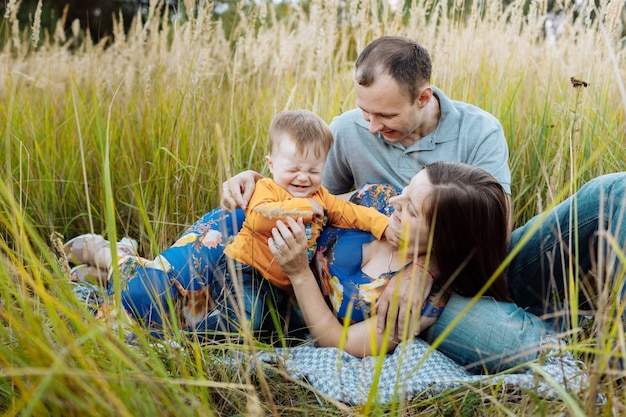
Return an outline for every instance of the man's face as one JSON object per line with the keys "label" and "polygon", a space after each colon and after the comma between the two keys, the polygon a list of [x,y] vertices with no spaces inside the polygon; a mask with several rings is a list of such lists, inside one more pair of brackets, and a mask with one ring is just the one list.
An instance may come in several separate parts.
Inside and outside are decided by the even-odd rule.
{"label": "man's face", "polygon": [[405,146],[409,146],[417,141],[420,137],[412,137],[422,122],[422,110],[418,105],[419,99],[411,103],[408,94],[402,90],[396,81],[388,75],[378,75],[373,83],[366,87],[355,82],[355,87],[357,106],[361,109],[364,119],[370,123],[369,131],[373,133],[380,132],[386,140],[396,143],[401,143]]}

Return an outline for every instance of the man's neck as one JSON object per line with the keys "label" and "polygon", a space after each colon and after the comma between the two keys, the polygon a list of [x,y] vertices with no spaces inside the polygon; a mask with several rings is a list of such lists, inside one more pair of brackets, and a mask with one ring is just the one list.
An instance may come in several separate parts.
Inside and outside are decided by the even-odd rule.
{"label": "man's neck", "polygon": [[435,95],[433,94],[423,110],[424,114],[424,122],[417,128],[415,132],[404,141],[402,143],[405,147],[409,147],[418,142],[419,140],[433,132],[438,127],[440,116],[440,108],[439,101]]}

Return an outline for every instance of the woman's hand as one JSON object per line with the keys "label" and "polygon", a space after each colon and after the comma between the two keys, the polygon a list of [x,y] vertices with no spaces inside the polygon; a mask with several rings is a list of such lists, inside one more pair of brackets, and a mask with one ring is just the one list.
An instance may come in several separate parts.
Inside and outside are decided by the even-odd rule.
{"label": "woman's hand", "polygon": [[304,224],[301,217],[296,221],[288,216],[284,222],[279,219],[276,223],[276,227],[272,229],[272,237],[268,239],[268,246],[272,254],[282,269],[289,277],[293,285],[297,285],[299,279],[305,279],[310,276],[309,263],[307,254],[308,248],[308,242],[306,237]]}
{"label": "woman's hand", "polygon": [[296,221],[289,217],[284,222],[276,221],[276,227],[272,231],[272,238],[268,239],[269,248],[276,260],[292,282],[294,293],[309,331],[320,347],[334,347],[341,348],[353,356],[360,357],[390,352],[397,346],[397,342],[384,339],[382,335],[376,333],[376,322],[374,317],[350,325],[346,328],[339,322],[327,303],[310,268],[307,253],[308,246],[303,222],[301,218]]}
{"label": "woman's hand", "polygon": [[220,204],[224,208],[228,210],[233,210],[238,207],[245,209],[254,191],[256,182],[264,176],[252,170],[248,170],[240,173],[225,181],[222,185],[223,191]]}
{"label": "woman's hand", "polygon": [[386,326],[392,326],[390,334],[391,340],[397,341],[405,339],[405,331],[407,336],[417,335],[428,322],[433,323],[426,320],[421,320],[421,312],[424,301],[431,290],[433,284],[433,280],[429,273],[419,265],[413,265],[392,278],[379,298],[377,306],[377,329],[378,333],[384,333]]}

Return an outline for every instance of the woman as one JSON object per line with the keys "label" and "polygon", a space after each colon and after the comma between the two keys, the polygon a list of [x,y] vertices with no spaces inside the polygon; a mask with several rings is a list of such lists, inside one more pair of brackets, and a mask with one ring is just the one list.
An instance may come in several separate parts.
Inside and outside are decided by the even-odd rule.
{"label": "woman", "polygon": [[[501,186],[481,169],[454,163],[437,163],[417,175],[401,196],[395,196],[392,187],[371,187],[356,195],[359,202],[375,206],[384,213],[393,215],[394,224],[405,233],[400,250],[393,250],[389,245],[368,240],[368,234],[356,237],[345,231],[329,231],[320,242],[318,253],[329,255],[338,251],[340,246],[330,244],[333,238],[337,242],[360,241],[363,248],[362,257],[350,256],[343,258],[357,275],[368,275],[384,281],[395,273],[418,275],[415,292],[403,292],[400,296],[422,297],[433,281],[426,279],[432,273],[437,287],[454,289],[453,297],[472,296],[485,287],[490,298],[477,299],[478,304],[507,300],[506,281],[501,273],[494,275],[493,285],[486,287],[486,281],[495,272],[506,252],[506,231],[507,207]],[[206,294],[208,290],[207,281],[226,241],[241,225],[241,212],[229,213],[217,209],[201,219],[170,248],[152,262],[131,256],[120,260],[121,298],[125,309],[151,329],[159,332],[167,313],[167,300],[171,296],[176,302],[183,327],[198,334],[217,329],[205,329],[204,324],[209,312]],[[474,331],[488,330],[475,346],[459,346],[455,344],[455,334],[468,330],[457,325],[439,348],[464,365],[479,363],[493,370],[504,365],[499,355],[512,356],[527,348],[531,349],[509,365],[513,365],[533,358],[545,329],[537,319],[508,303],[497,303],[503,315],[482,318],[481,328]],[[373,331],[373,318],[362,321],[375,298],[369,295],[369,307],[366,296],[359,300],[350,319],[358,322],[349,328],[349,344],[343,348],[358,356],[371,354],[385,344],[383,334]],[[317,307],[321,298],[320,290],[309,286],[315,282],[308,267],[302,268],[302,259],[279,257],[284,267],[294,274],[296,294],[302,294],[300,284],[308,285],[305,298],[299,297],[306,320],[315,336],[319,326],[310,320],[313,309],[309,307],[309,296],[315,295]],[[512,336],[506,350],[494,351],[492,332],[505,328],[503,320],[509,320],[515,335],[523,333],[525,341]],[[437,301],[441,294],[436,293],[431,300],[435,307],[427,307],[426,316],[436,316],[440,311]],[[415,333],[423,331],[436,317],[424,317]],[[330,323],[340,324],[327,308],[316,313],[323,314]],[[332,341],[320,340],[321,345],[338,345],[341,340],[334,335]],[[374,346],[362,338],[366,336],[376,336],[378,343]],[[393,349],[399,340],[386,344],[386,351]],[[344,316],[347,303],[343,312],[340,305],[336,312]],[[430,333],[430,340],[442,332]],[[346,267],[327,262],[330,267]],[[333,276],[341,276],[329,268]],[[318,265],[324,258],[320,255]]]}

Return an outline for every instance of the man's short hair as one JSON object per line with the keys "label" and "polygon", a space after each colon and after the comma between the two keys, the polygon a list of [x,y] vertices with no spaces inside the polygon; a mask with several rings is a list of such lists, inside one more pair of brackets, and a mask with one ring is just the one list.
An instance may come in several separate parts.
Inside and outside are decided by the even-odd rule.
{"label": "man's short hair", "polygon": [[377,76],[386,74],[392,77],[401,87],[406,90],[412,103],[416,100],[420,88],[430,83],[432,68],[432,62],[428,51],[422,46],[409,38],[398,36],[380,37],[367,45],[358,57],[355,66],[355,80],[359,84],[367,87],[375,81]]}

